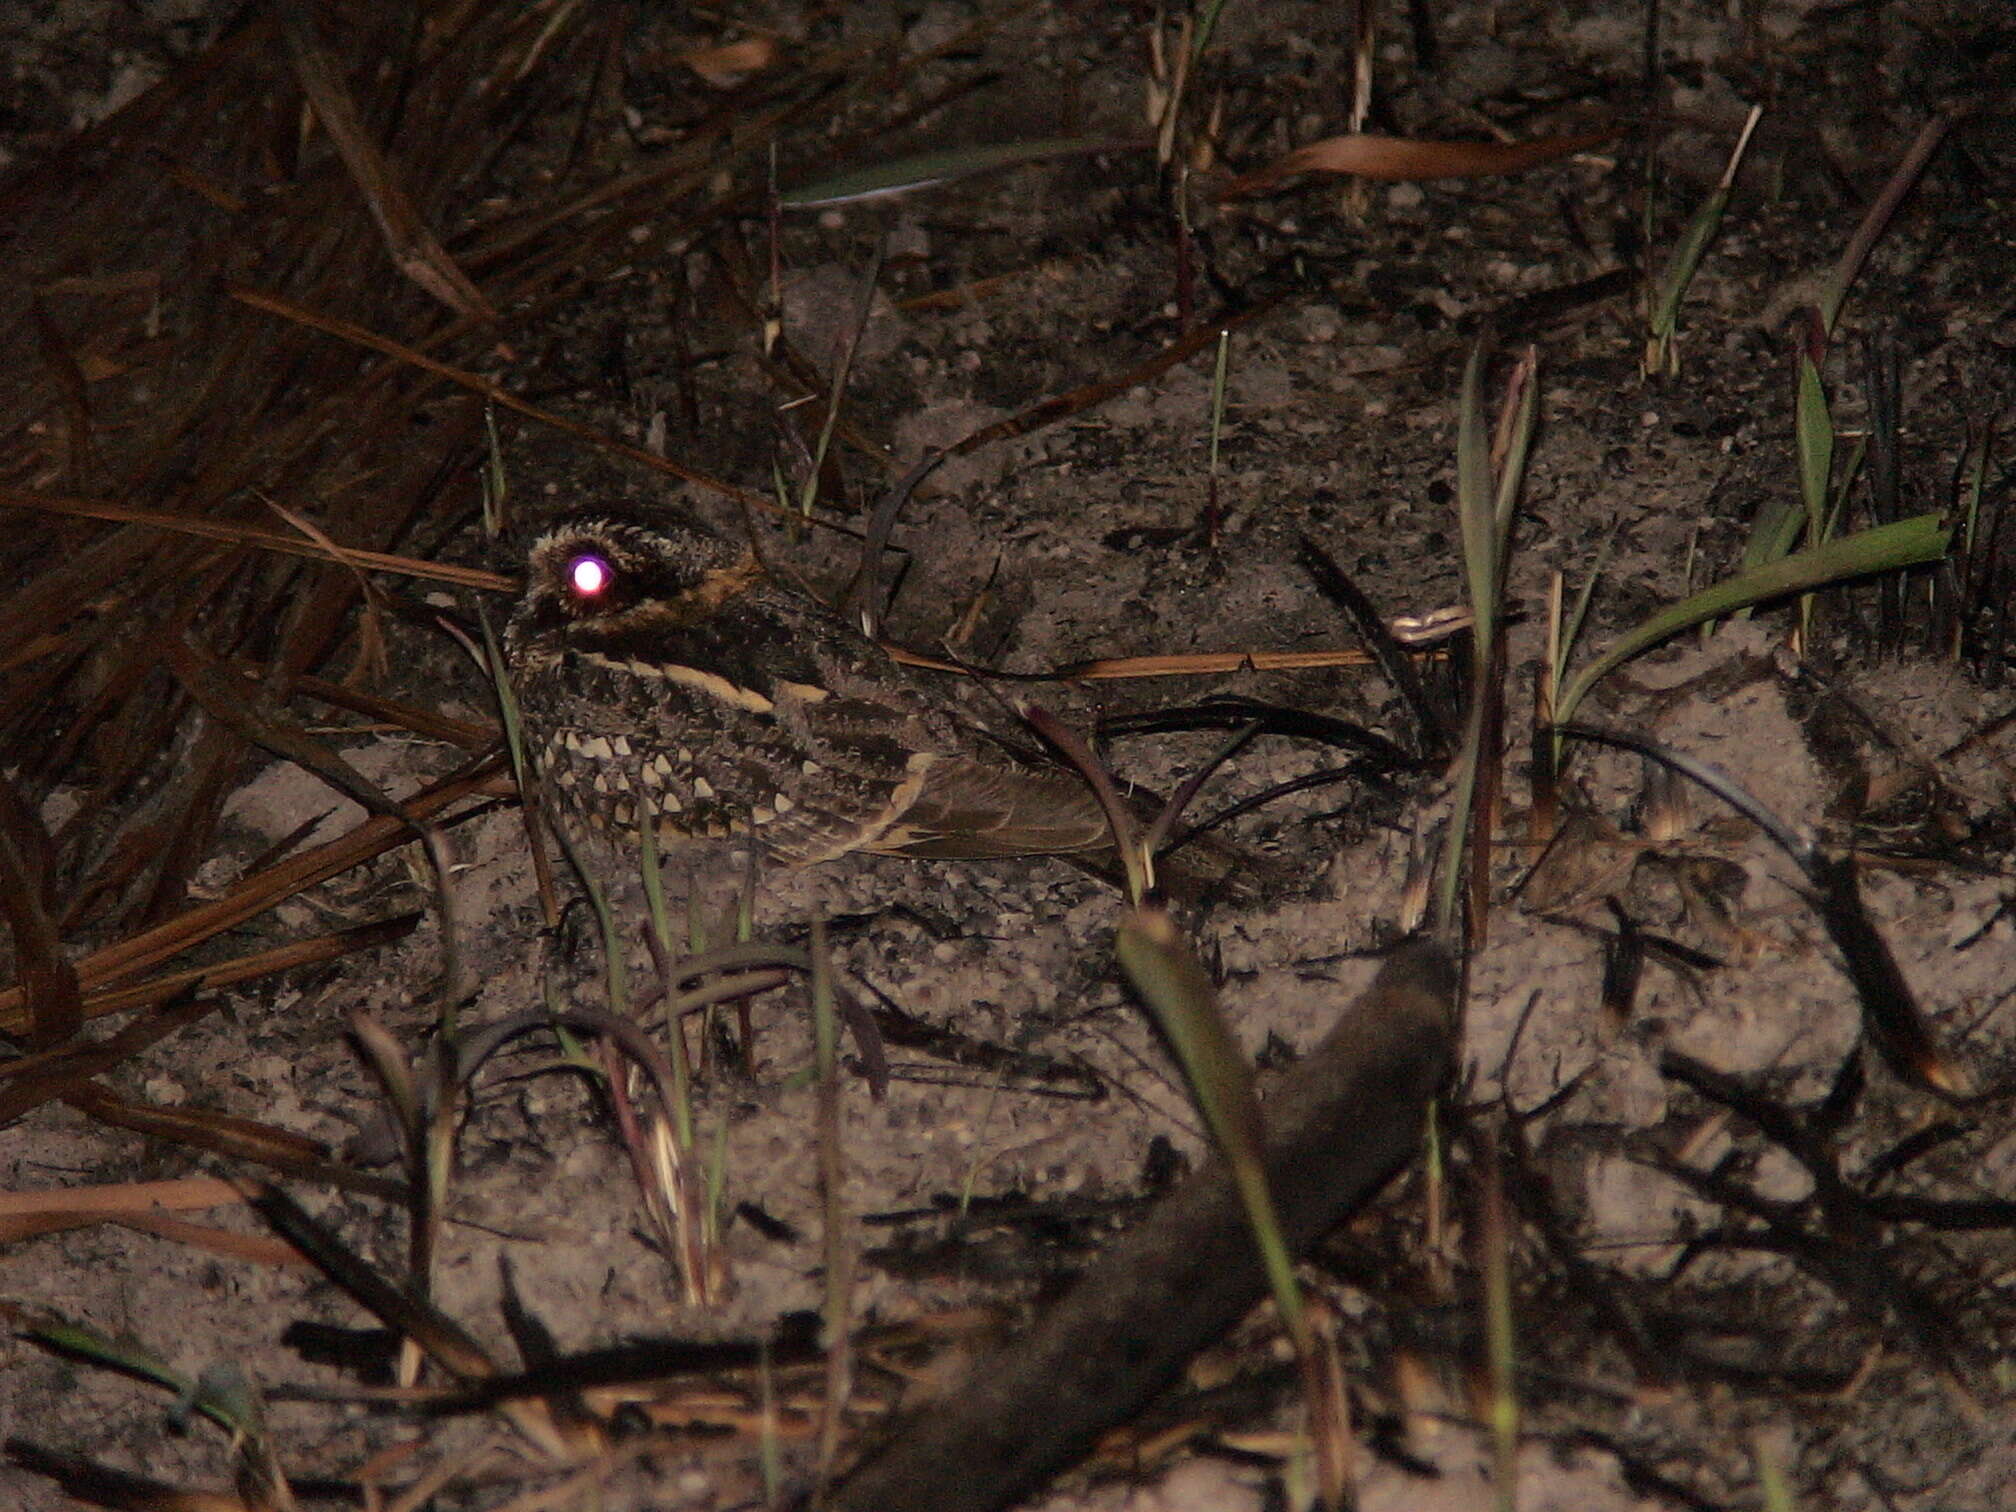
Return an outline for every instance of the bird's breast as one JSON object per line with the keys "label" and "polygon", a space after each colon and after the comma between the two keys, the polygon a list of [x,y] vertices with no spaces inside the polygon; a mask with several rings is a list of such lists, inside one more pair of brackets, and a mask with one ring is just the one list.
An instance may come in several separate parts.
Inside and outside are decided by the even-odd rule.
{"label": "bird's breast", "polygon": [[779,733],[770,696],[713,671],[677,662],[614,657],[597,652],[575,652],[554,669],[552,676],[568,688],[567,696],[545,699],[544,718],[530,721],[547,788],[577,817],[612,837],[633,839],[647,821],[660,841],[742,835],[775,811]]}

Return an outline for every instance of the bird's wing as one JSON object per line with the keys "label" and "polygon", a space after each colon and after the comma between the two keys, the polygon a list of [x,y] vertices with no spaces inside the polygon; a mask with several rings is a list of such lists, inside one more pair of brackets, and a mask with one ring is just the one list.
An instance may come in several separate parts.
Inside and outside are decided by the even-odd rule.
{"label": "bird's wing", "polygon": [[863,848],[879,853],[942,858],[976,858],[1076,852],[1110,844],[1107,819],[1089,788],[1072,778],[1022,771],[958,756],[917,757],[906,803],[879,836]]}

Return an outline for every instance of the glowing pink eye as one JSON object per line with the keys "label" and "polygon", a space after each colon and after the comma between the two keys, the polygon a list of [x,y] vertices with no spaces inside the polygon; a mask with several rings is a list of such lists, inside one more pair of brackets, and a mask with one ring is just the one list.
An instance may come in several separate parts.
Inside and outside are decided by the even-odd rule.
{"label": "glowing pink eye", "polygon": [[580,598],[593,598],[605,592],[612,582],[614,574],[607,560],[597,555],[584,554],[569,561],[566,571],[567,581],[572,591]]}

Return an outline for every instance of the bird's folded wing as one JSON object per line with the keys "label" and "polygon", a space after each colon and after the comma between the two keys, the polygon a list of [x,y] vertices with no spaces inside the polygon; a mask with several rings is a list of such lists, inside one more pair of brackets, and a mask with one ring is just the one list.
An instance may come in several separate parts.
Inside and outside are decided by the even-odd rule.
{"label": "bird's folded wing", "polygon": [[908,800],[878,837],[864,847],[878,853],[941,858],[976,858],[1063,853],[1097,848],[1110,842],[1107,819],[1088,788],[1072,778],[1016,770],[954,755],[915,758]]}

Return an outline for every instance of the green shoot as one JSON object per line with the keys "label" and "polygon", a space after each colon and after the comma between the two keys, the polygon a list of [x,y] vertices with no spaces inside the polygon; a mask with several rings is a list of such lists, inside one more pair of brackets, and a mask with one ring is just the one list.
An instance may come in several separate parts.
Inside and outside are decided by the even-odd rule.
{"label": "green shoot", "polygon": [[628,1013],[630,1001],[628,967],[622,935],[606,891],[574,852],[573,845],[562,833],[562,844],[574,866],[597,920],[604,947],[607,993],[612,1012],[623,1015]]}
{"label": "green shoot", "polygon": [[1714,192],[1701,204],[1669,261],[1651,306],[1643,371],[1648,376],[1658,373],[1676,377],[1680,366],[1677,338],[1678,312],[1708,246],[1712,243],[1728,206],[1737,173],[1762,109],[1753,106]]}
{"label": "green shoot", "polygon": [[1446,1212],[1447,1168],[1443,1120],[1443,1097],[1429,1098],[1426,1107],[1422,1141],[1424,1174],[1423,1191],[1424,1220],[1423,1224],[1424,1246],[1430,1275],[1438,1294],[1447,1294],[1450,1283]]}
{"label": "green shoot", "polygon": [[[713,1280],[722,1260],[716,1244],[715,1205],[704,1193],[696,1169],[697,1128],[693,1110],[693,1081],[683,1013],[674,1008],[673,982],[662,983],[666,1006],[665,1020],[670,1052],[669,1126],[661,1126],[650,1168],[656,1173],[663,1204],[668,1207],[673,1251],[678,1258],[684,1292],[689,1300],[703,1304],[713,1296]],[[657,817],[647,794],[638,788],[640,864],[655,958],[664,970],[675,957],[656,836]]]}
{"label": "green shoot", "polygon": [[[1176,136],[1192,72],[1199,59],[1194,18],[1186,15],[1179,20],[1173,49],[1165,47],[1163,27],[1159,19],[1152,24],[1149,35],[1151,65],[1148,92],[1148,118],[1156,133],[1156,158],[1158,166],[1166,169],[1176,157]],[[1169,59],[1168,52],[1174,51],[1173,64]]]}
{"label": "green shoot", "polygon": [[[1488,780],[1487,736],[1496,726],[1503,587],[1513,509],[1523,476],[1537,414],[1536,355],[1529,349],[1511,376],[1498,430],[1498,473],[1493,482],[1493,451],[1483,419],[1483,367],[1486,349],[1481,341],[1473,347],[1459,395],[1457,502],[1469,601],[1474,626],[1469,706],[1454,778],[1454,799],[1438,881],[1435,914],[1436,928],[1446,937],[1457,929],[1457,898],[1464,874],[1463,858]],[[1472,879],[1473,888],[1483,885],[1482,873]]]}
{"label": "green shoot", "polygon": [[[1830,499],[1845,496],[1854,468],[1837,483],[1833,481],[1836,432],[1819,366],[1849,292],[1877,241],[1925,168],[1938,145],[1965,110],[1941,113],[1928,121],[1869,208],[1846,249],[1821,284],[1820,294],[1809,308],[1795,391],[1795,447],[1803,521],[1792,503],[1780,497],[1768,503],[1753,522],[1741,565],[1747,570],[1777,561],[1793,548],[1803,529],[1808,550],[1826,544]],[[1802,622],[1811,609],[1802,607]]]}
{"label": "green shoot", "polygon": [[1657,612],[1618,640],[1571,681],[1556,705],[1555,722],[1562,725],[1572,720],[1584,696],[1610,672],[1679,632],[1750,607],[1845,580],[1936,561],[1946,555],[1954,531],[1938,514],[1925,514],[1844,536],[1739,574]]}
{"label": "green shoot", "polygon": [[758,1362],[760,1421],[758,1450],[761,1476],[764,1489],[763,1506],[773,1508],[784,1504],[785,1481],[774,1367],[770,1352],[770,1342],[767,1336],[758,1340]]}
{"label": "green shoot", "polygon": [[1225,405],[1229,350],[1230,329],[1220,329],[1217,354],[1215,359],[1211,400],[1211,420],[1209,462],[1210,473],[1215,478],[1219,467],[1220,441]]}
{"label": "green shoot", "polygon": [[1116,947],[1121,964],[1177,1053],[1192,1099],[1203,1114],[1215,1146],[1233,1179],[1282,1323],[1296,1355],[1309,1417],[1324,1505],[1343,1505],[1348,1455],[1347,1421],[1334,1355],[1305,1304],[1272,1193],[1266,1160],[1265,1129],[1255,1091],[1252,1067],[1227,1027],[1210,977],[1165,910],[1150,903],[1134,907],[1117,928]]}
{"label": "green shoot", "polygon": [[771,491],[780,515],[788,517],[794,509],[790,486],[781,461],[774,456],[771,460]]}
{"label": "green shoot", "polygon": [[1800,356],[1795,403],[1795,460],[1799,486],[1796,504],[1784,495],[1775,496],[1760,509],[1752,525],[1742,558],[1742,568],[1747,570],[1781,560],[1802,538],[1808,548],[1827,542],[1861,464],[1866,444],[1859,445],[1845,468],[1835,467],[1837,436],[1824,384],[1811,351]]}
{"label": "green shoot", "polygon": [[174,1415],[178,1424],[194,1414],[206,1418],[230,1434],[244,1489],[258,1491],[264,1504],[283,1509],[295,1506],[293,1494],[275,1457],[259,1393],[235,1363],[227,1362],[207,1368],[195,1380],[182,1375],[151,1351],[131,1339],[114,1340],[84,1325],[58,1319],[29,1326],[24,1332],[52,1348],[157,1384],[173,1392],[178,1400]]}
{"label": "green shoot", "polygon": [[1766,1512],[1796,1512],[1796,1502],[1775,1450],[1761,1432],[1754,1440],[1758,1478]]}
{"label": "green shoot", "polygon": [[843,1194],[845,1173],[837,1059],[837,1021],[832,977],[824,921],[814,920],[810,940],[812,1002],[816,1074],[817,1150],[822,1218],[822,1242],[825,1285],[822,1312],[827,1371],[818,1446],[819,1477],[823,1485],[838,1455],[843,1416],[851,1386],[853,1364],[849,1323],[854,1259],[848,1243]]}
{"label": "green shoot", "polygon": [[1563,624],[1558,611],[1560,580],[1556,575],[1556,611],[1550,617],[1547,676],[1549,721],[1553,720],[1562,682],[1585,625],[1595,589],[1600,581],[1617,534],[1614,530],[1602,542],[1589,574],[1578,591],[1574,605]]}
{"label": "green shoot", "polygon": [[728,1128],[725,1119],[717,1128],[705,1172],[705,1212],[707,1216],[705,1235],[710,1246],[718,1243],[726,1207],[727,1183],[726,1174],[728,1139]]}
{"label": "green shoot", "polygon": [[1191,53],[1193,60],[1201,58],[1209,45],[1227,0],[1207,0],[1203,13],[1197,24],[1192,43]]}
{"label": "green shoot", "polygon": [[84,1325],[61,1321],[34,1324],[26,1334],[56,1349],[161,1386],[176,1394],[187,1412],[205,1417],[234,1436],[256,1431],[257,1421],[241,1415],[234,1401],[200,1392],[197,1382],[175,1370],[153,1352],[132,1339],[114,1340]]}
{"label": "green shoot", "polygon": [[[641,874],[649,922],[660,960],[671,961],[674,955],[656,836],[657,821],[649,796],[641,785],[637,788]],[[685,1043],[685,1030],[681,1018],[667,1014],[667,1030],[672,1050],[669,1059],[675,1074],[673,1107],[675,1148],[684,1156],[694,1149],[695,1130],[692,1109],[691,1069]],[[668,982],[665,994],[668,1004],[672,996]]]}
{"label": "green shoot", "polygon": [[1822,525],[1832,472],[1832,461],[1836,438],[1827,397],[1817,367],[1810,353],[1802,353],[1799,365],[1795,411],[1795,440],[1801,501],[1805,507],[1809,545],[1823,541]]}
{"label": "green shoot", "polygon": [[1481,1240],[1487,1367],[1491,1394],[1488,1414],[1494,1452],[1495,1503],[1501,1512],[1513,1512],[1517,1502],[1517,1457],[1521,1410],[1516,1381],[1517,1357],[1510,1264],[1511,1239],[1502,1175],[1494,1144],[1486,1149]]}
{"label": "green shoot", "polygon": [[1237,1186],[1283,1321],[1300,1354],[1306,1353],[1309,1341],[1293,1264],[1275,1212],[1264,1163],[1263,1126],[1253,1083],[1252,1068],[1225,1023],[1210,978],[1164,909],[1138,905],[1120,924],[1115,942],[1121,964],[1173,1045],[1193,1096]]}

